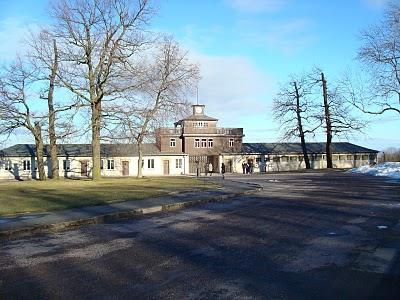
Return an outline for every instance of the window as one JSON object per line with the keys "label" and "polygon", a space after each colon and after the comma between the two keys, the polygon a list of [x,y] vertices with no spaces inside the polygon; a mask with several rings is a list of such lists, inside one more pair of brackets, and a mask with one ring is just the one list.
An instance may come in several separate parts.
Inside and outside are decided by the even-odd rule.
{"label": "window", "polygon": [[64,171],[69,170],[70,170],[70,161],[68,160],[63,160],[63,169]]}
{"label": "window", "polygon": [[148,164],[147,165],[148,169],[154,169],[154,159],[149,159],[147,160]]}
{"label": "window", "polygon": [[321,161],[322,159],[322,155],[316,155],[315,158],[316,161]]}
{"label": "window", "polygon": [[177,169],[181,169],[182,167],[182,159],[176,159],[176,167]]}
{"label": "window", "polygon": [[297,162],[298,161],[298,157],[296,156],[290,156],[290,162]]}
{"label": "window", "polygon": [[114,170],[114,160],[107,160],[107,169],[110,170]]}
{"label": "window", "polygon": [[170,147],[175,147],[176,145],[176,139],[175,138],[171,138],[170,141]]}
{"label": "window", "polygon": [[260,163],[262,161],[261,157],[256,157],[256,163]]}
{"label": "window", "polygon": [[200,146],[200,139],[195,139],[194,143],[194,147],[197,148],[201,147]]}
{"label": "window", "polygon": [[369,160],[369,156],[367,155],[362,155],[362,160]]}
{"label": "window", "polygon": [[279,163],[280,161],[280,157],[274,157],[273,160],[274,162]]}
{"label": "window", "polygon": [[337,161],[338,159],[338,155],[332,155],[332,161]]}
{"label": "window", "polygon": [[345,161],[346,160],[346,156],[344,155],[339,155],[339,160],[341,161]]}
{"label": "window", "polygon": [[281,156],[281,161],[284,162],[288,162],[288,157],[287,156],[283,156],[282,158]]}
{"label": "window", "polygon": [[201,146],[202,148],[206,148],[207,146],[207,139],[202,139],[201,142]]}
{"label": "window", "polygon": [[353,160],[353,156],[351,155],[347,155],[347,160],[349,161]]}
{"label": "window", "polygon": [[23,170],[27,171],[31,170],[31,164],[30,160],[24,160],[23,163]]}
{"label": "window", "polygon": [[101,159],[100,162],[100,169],[103,170],[104,168],[104,160]]}
{"label": "window", "polygon": [[233,147],[234,145],[234,139],[229,139],[229,147]]}
{"label": "window", "polygon": [[4,162],[5,166],[5,170],[10,171],[12,170],[12,162],[9,160],[8,160]]}
{"label": "window", "polygon": [[208,146],[209,148],[213,148],[213,139],[208,139]]}

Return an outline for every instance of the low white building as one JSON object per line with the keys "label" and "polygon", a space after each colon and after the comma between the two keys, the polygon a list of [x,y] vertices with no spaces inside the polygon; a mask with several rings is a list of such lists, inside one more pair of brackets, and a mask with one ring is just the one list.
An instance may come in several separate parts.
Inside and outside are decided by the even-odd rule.
{"label": "low white building", "polygon": [[[219,161],[224,163],[228,172],[239,173],[244,172],[245,165],[252,167],[252,172],[256,173],[260,173],[278,171],[289,171],[306,169],[302,149],[300,143],[243,143],[242,149],[242,153],[221,153],[219,156]],[[347,142],[334,142],[332,145],[332,159],[334,168],[352,168],[377,163],[377,154],[379,151],[367,148]],[[326,168],[326,160],[325,143],[316,142],[306,144],[311,167],[313,169],[322,169]]]}
{"label": "low white building", "polygon": [[[36,164],[35,149],[35,145],[31,144],[18,144],[0,151],[0,179],[29,179],[38,177]],[[101,144],[101,171],[103,176],[119,177],[122,176],[136,176],[138,168],[138,153],[136,145],[128,144]],[[183,153],[161,153],[158,147],[154,144],[143,144],[142,174],[146,176],[180,175],[189,173],[188,155]],[[91,144],[62,144],[58,145],[59,165],[59,172],[60,176],[70,178],[91,177],[92,166],[91,151]],[[47,145],[45,148],[45,170],[47,175],[51,176],[51,162]]]}

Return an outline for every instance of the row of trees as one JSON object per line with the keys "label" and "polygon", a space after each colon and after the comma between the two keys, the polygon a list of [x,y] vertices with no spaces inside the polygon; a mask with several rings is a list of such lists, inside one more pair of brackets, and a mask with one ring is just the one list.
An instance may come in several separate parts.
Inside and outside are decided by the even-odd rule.
{"label": "row of trees", "polygon": [[[199,77],[199,69],[197,65],[190,62],[187,54],[172,37],[149,32],[148,23],[155,12],[148,0],[59,0],[50,8],[53,24],[37,33],[32,33],[27,41],[28,51],[0,71],[0,134],[8,136],[17,130],[24,129],[31,133],[36,141],[37,165],[40,181],[46,179],[43,158],[44,139],[48,138],[51,161],[51,176],[58,179],[57,141],[72,134],[89,133],[91,137],[93,167],[92,172],[93,181],[101,178],[100,161],[100,142],[104,140],[137,143],[139,150],[139,162],[142,155],[141,146],[145,139],[149,137],[154,127],[187,110],[189,95],[195,91]],[[141,177],[141,170],[139,166],[137,175]]]}
{"label": "row of trees", "polygon": [[357,57],[362,64],[362,76],[357,76],[346,74],[340,80],[328,82],[322,69],[316,68],[304,74],[292,75],[287,83],[283,84],[274,100],[273,109],[274,117],[280,124],[283,140],[300,139],[302,147],[306,169],[310,168],[306,145],[306,137],[322,130],[326,136],[326,160],[328,168],[332,168],[332,152],[331,145],[333,137],[337,135],[347,136],[355,131],[361,131],[368,123],[354,113],[354,107],[364,113],[378,115],[385,113],[391,113],[400,114],[400,4],[392,2],[388,4],[384,17],[381,23],[362,31],[361,36],[362,44]]}
{"label": "row of trees", "polygon": [[284,141],[300,138],[305,165],[307,169],[311,169],[306,146],[306,139],[308,135],[315,135],[318,130],[323,129],[326,136],[326,153],[327,167],[332,169],[332,140],[335,135],[348,135],[353,131],[360,131],[366,124],[351,114],[351,105],[347,100],[341,86],[337,84],[331,84],[329,87],[325,74],[319,69],[316,68],[309,72],[298,76],[293,76],[289,82],[284,84],[274,100],[273,107],[274,119],[280,123]]}

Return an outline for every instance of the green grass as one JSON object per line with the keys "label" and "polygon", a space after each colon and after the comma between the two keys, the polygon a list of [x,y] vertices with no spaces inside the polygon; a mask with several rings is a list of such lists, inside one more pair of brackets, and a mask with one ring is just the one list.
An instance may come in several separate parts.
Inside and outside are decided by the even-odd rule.
{"label": "green grass", "polygon": [[6,182],[0,183],[0,215],[11,215],[30,212],[39,212],[105,204],[130,200],[138,200],[161,195],[173,192],[209,188],[217,186],[210,183],[205,183],[197,179],[185,177],[154,177],[141,179],[131,178],[109,178],[94,182],[90,180],[74,180],[64,179],[55,181],[49,180],[41,182],[40,181]]}

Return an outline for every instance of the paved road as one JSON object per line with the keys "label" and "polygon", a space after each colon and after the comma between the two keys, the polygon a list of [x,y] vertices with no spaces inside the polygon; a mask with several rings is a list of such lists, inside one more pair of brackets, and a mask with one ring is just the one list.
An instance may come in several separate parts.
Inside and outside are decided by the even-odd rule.
{"label": "paved road", "polygon": [[241,197],[227,202],[209,204],[176,212],[159,214],[139,219],[84,227],[80,229],[11,241],[0,241],[0,298],[15,298],[114,299],[121,298],[180,299],[187,298],[202,299],[225,298],[254,299],[400,299],[400,184],[388,182],[384,179],[336,172],[311,172],[261,175],[238,176],[234,178],[260,184],[265,188],[259,194]]}

